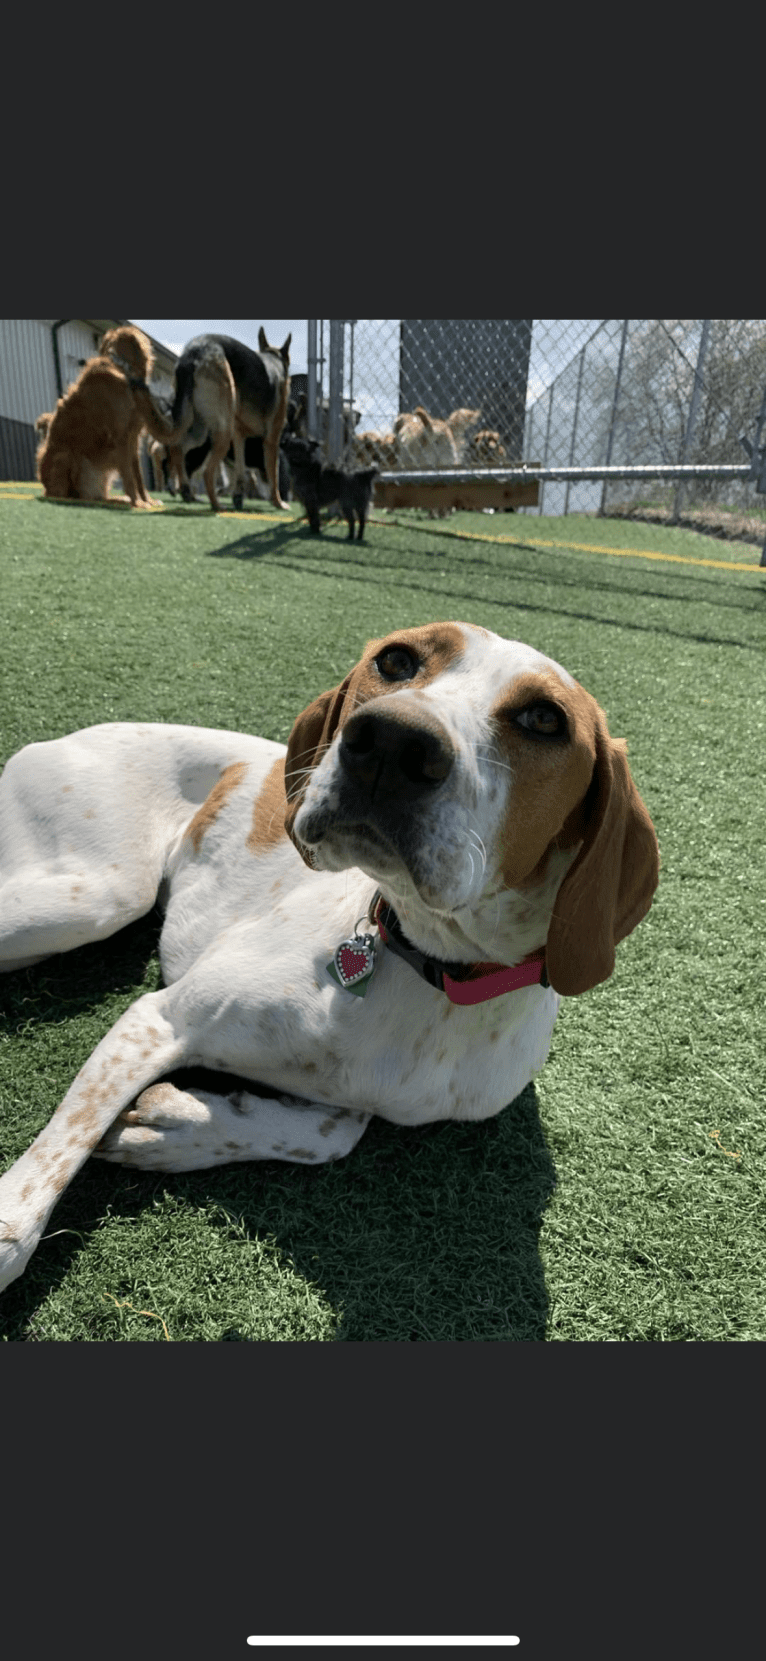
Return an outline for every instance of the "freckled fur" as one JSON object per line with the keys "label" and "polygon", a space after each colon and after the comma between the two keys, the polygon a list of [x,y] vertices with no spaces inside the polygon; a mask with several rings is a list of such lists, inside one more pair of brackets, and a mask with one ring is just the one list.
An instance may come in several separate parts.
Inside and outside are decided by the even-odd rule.
{"label": "freckled fur", "polygon": [[[160,952],[165,986],[136,1000],[87,1059],[46,1127],[0,1181],[0,1287],[21,1273],[63,1188],[90,1154],[152,1171],[192,1170],[231,1160],[278,1158],[320,1164],[350,1152],[373,1112],[401,1125],[492,1116],[514,1098],[545,1061],[561,993],[579,993],[611,974],[615,946],[647,910],[657,878],[656,838],[627,768],[624,745],[610,738],[602,711],[564,669],[534,649],[468,625],[437,622],[371,641],[354,671],[297,718],[288,747],[241,734],[178,726],[108,724],[23,750],[9,762],[0,781],[0,967],[13,970],[110,934],[149,910],[161,893],[166,909]],[[478,1006],[454,1006],[381,945],[365,999],[348,996],[326,973],[335,947],[364,919],[377,886],[395,907],[405,932],[421,950],[452,961],[513,963],[545,943],[552,986],[533,985]],[[348,723],[383,710],[386,728],[410,747],[432,741],[447,766],[397,819],[390,796],[352,799],[341,750]],[[554,695],[569,716],[572,736],[567,746],[528,745],[512,724],[519,698]],[[206,1066],[237,1077],[230,1090],[180,1089],[165,1076],[182,1066]],[[384,681],[375,661],[384,645],[409,647],[418,656],[416,681]]]}

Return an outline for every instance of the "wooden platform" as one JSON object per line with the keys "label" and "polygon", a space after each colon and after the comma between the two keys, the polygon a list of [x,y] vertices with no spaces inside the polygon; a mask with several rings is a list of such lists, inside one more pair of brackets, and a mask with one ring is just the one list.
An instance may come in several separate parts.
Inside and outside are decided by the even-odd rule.
{"label": "wooden platform", "polygon": [[495,480],[478,480],[465,483],[458,483],[446,479],[434,484],[398,483],[378,480],[374,486],[373,504],[377,508],[407,508],[412,507],[428,509],[452,508],[469,511],[490,508],[498,509],[538,505],[539,486],[537,482],[503,482]]}

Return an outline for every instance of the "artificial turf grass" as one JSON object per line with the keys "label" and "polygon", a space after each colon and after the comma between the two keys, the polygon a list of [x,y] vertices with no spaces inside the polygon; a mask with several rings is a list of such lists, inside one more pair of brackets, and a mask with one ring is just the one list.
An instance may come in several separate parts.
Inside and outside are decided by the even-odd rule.
{"label": "artificial turf grass", "polygon": [[[410,1132],[374,1121],[350,1159],[325,1169],[247,1164],[162,1180],[90,1162],[53,1212],[46,1241],[0,1307],[6,1337],[164,1340],[203,1337],[436,1340],[763,1338],[762,1131],[755,1104],[760,1061],[759,984],[764,887],[751,853],[760,797],[757,745],[764,677],[759,573],[720,572],[514,544],[489,544],[453,535],[489,515],[407,525],[373,524],[362,547],[347,544],[341,524],[312,539],[300,522],[251,524],[191,508],[186,516],[59,512],[55,504],[0,502],[6,604],[3,750],[101,719],[179,720],[245,728],[284,740],[297,710],[350,669],[366,636],[438,616],[461,616],[534,643],[569,666],[606,706],[612,731],[629,737],[631,766],[658,828],[663,860],[661,886],[651,914],[618,950],[616,975],[606,986],[563,1005],[548,1064],[519,1102],[485,1125],[437,1125]],[[0,981],[10,1012],[2,1049],[4,1160],[22,1152],[121,1007],[158,978],[151,919],[108,942]],[[698,551],[700,536],[606,521],[597,528],[611,541],[642,529],[653,547]],[[571,519],[535,522],[535,532],[587,540]],[[536,516],[503,516],[503,534],[526,531]]]}

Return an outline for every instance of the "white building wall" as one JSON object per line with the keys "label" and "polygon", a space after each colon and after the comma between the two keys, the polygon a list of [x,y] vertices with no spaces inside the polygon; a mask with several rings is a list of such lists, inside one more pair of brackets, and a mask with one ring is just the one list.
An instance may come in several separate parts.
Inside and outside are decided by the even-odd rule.
{"label": "white building wall", "polygon": [[32,424],[40,413],[54,408],[57,396],[55,372],[50,333],[51,320],[24,320],[0,319],[0,416]]}
{"label": "white building wall", "polygon": [[[54,320],[24,320],[0,319],[0,416],[32,425],[42,412],[54,409],[58,395],[51,332]],[[84,321],[70,319],[59,330],[57,336],[63,391],[67,389],[81,372],[82,363],[96,354],[102,336]],[[150,383],[153,390],[164,397],[173,398],[173,377],[164,370],[156,368]]]}

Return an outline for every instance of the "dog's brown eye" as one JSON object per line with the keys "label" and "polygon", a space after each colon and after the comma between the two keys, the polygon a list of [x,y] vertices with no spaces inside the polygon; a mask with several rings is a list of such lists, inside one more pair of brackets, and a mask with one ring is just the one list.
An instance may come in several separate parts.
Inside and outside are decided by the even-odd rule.
{"label": "dog's brown eye", "polygon": [[566,716],[554,703],[540,700],[515,713],[514,720],[530,734],[541,737],[557,737],[566,736],[567,730]]}
{"label": "dog's brown eye", "polygon": [[387,648],[379,654],[375,661],[382,676],[389,680],[405,680],[413,678],[417,672],[419,666],[417,660],[411,652],[404,648],[395,646]]}

